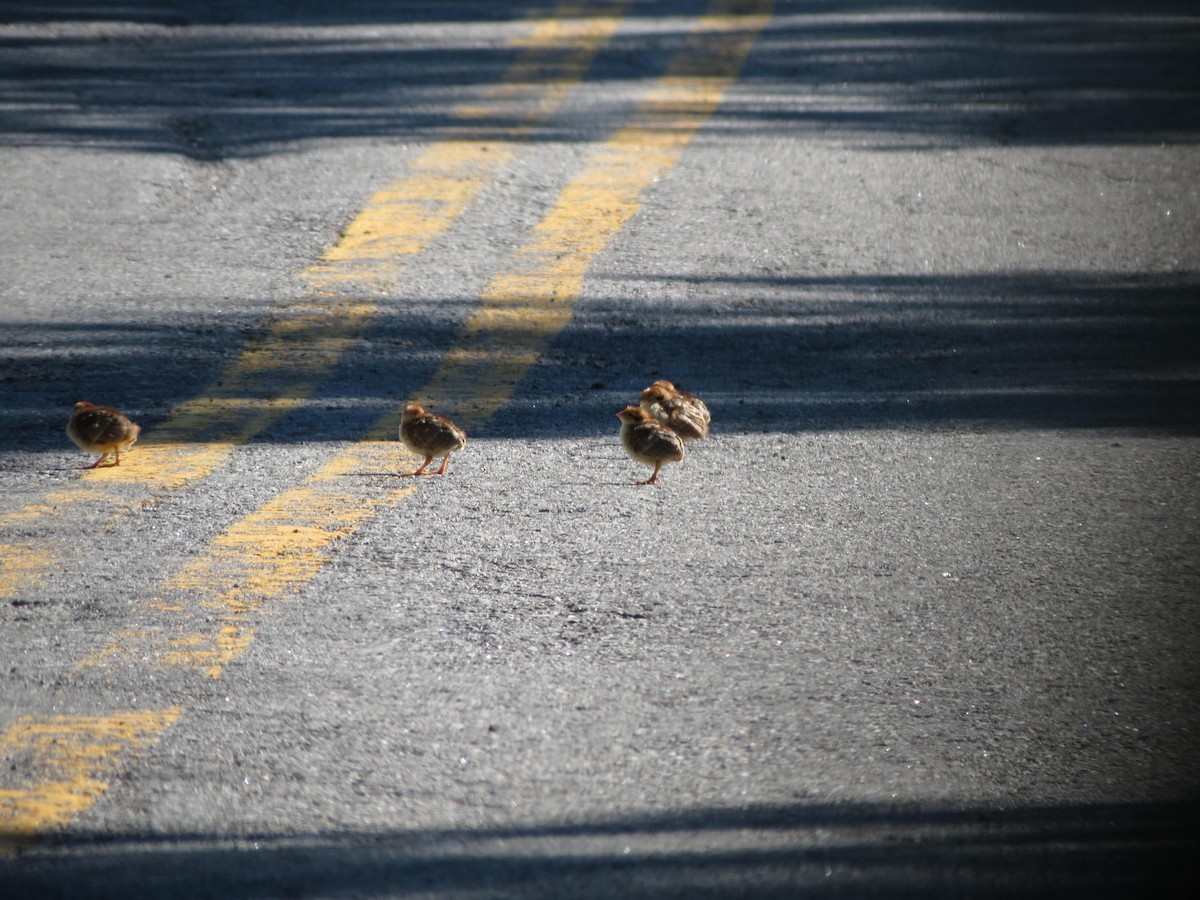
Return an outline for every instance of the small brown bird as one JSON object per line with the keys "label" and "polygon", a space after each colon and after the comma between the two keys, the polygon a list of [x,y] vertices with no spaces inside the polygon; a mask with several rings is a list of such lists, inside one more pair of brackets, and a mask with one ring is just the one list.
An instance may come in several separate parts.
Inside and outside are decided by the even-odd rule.
{"label": "small brown bird", "polygon": [[[142,427],[114,408],[95,405],[84,400],[75,404],[67,429],[67,434],[76,445],[90,453],[102,454],[89,468],[116,466],[120,464],[120,450],[128,452],[138,439]],[[102,465],[109,456],[114,457],[112,462]]]}
{"label": "small brown bird", "polygon": [[670,381],[658,380],[643,391],[640,400],[641,407],[647,410],[654,419],[668,426],[685,441],[703,439],[707,437],[711,420],[709,410],[699,398],[678,389]]}
{"label": "small brown bird", "polygon": [[426,468],[435,456],[442,456],[442,464],[435,474],[444,474],[451,453],[460,450],[465,446],[467,438],[463,431],[445,417],[426,412],[420,405],[409,403],[404,410],[399,431],[399,438],[409,450],[424,456],[424,462],[415,470],[407,475],[424,475]]}
{"label": "small brown bird", "polygon": [[654,420],[649,412],[638,406],[630,405],[616,414],[622,421],[620,435],[623,446],[629,456],[636,461],[652,466],[654,471],[650,478],[637,484],[654,484],[658,482],[659,471],[664,463],[684,460],[685,446],[679,435],[667,427]]}

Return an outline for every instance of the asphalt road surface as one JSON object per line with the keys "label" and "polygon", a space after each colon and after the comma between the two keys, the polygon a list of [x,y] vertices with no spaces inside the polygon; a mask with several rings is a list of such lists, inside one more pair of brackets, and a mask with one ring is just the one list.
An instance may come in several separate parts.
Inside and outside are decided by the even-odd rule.
{"label": "asphalt road surface", "polygon": [[[6,897],[617,897],[1182,896],[1195,883],[1200,782],[1200,18],[1192,3],[669,0],[662,2],[72,2],[0,2],[0,889]],[[653,485],[621,448],[615,413],[662,377],[704,398],[713,430]],[[118,467],[95,469],[64,433],[77,400],[120,406],[144,429]],[[408,400],[452,417],[470,436],[442,477],[403,478],[418,462],[395,438]]]}

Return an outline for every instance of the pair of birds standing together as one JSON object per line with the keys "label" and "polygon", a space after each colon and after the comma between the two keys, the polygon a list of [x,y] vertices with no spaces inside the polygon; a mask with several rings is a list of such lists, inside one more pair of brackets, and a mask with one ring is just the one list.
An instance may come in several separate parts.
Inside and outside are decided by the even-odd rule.
{"label": "pair of birds standing together", "polygon": [[[653,475],[637,484],[656,484],[661,467],[667,462],[683,461],[686,442],[707,437],[711,416],[703,402],[666,381],[657,381],[642,392],[639,405],[631,405],[616,414],[622,421],[620,437],[629,457],[653,467]],[[141,427],[115,408],[80,401],[76,403],[67,428],[67,435],[84,451],[102,454],[89,468],[116,466],[120,464],[120,451],[130,451],[140,435]],[[465,433],[447,418],[427,411],[411,402],[404,408],[399,433],[400,439],[408,449],[424,457],[422,464],[408,475],[423,475],[434,458],[441,456],[441,464],[434,474],[444,474],[451,454],[463,448],[467,439]]]}
{"label": "pair of birds standing together", "polygon": [[616,414],[622,423],[620,434],[623,447],[632,459],[654,467],[650,478],[636,483],[641,484],[657,484],[660,470],[665,463],[683,461],[686,452],[685,443],[694,440],[701,440],[707,437],[712,418],[705,404],[698,398],[677,388],[669,381],[659,380],[644,390],[640,397],[640,405],[630,405]]}
{"label": "pair of birds standing together", "polygon": [[[637,484],[657,484],[660,469],[665,463],[683,461],[686,441],[706,438],[712,416],[699,398],[678,389],[669,381],[657,381],[642,392],[639,405],[630,405],[616,414],[622,421],[620,435],[623,447],[632,459],[653,467],[652,477]],[[435,474],[443,474],[451,453],[462,449],[466,443],[466,434],[447,418],[427,411],[418,405],[409,403],[404,409],[399,438],[411,451],[425,456],[423,464],[408,475],[422,475],[435,457],[442,456],[441,465]]]}

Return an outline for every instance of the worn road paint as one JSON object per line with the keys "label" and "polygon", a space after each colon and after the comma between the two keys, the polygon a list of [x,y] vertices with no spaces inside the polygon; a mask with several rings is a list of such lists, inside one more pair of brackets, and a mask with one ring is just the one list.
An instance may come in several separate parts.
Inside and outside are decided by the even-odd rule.
{"label": "worn road paint", "polygon": [[352,533],[380,507],[397,503],[417,489],[415,482],[402,482],[397,475],[402,447],[394,440],[368,440],[355,443],[336,455],[300,485],[288,489],[214,538],[201,555],[163,582],[152,601],[144,606],[144,617],[137,629],[126,630],[103,648],[76,664],[79,670],[104,666],[113,657],[134,657],[162,667],[181,666],[197,669],[212,679],[221,677],[224,666],[246,650],[271,604],[294,594],[314,578],[335,550],[338,541]]}
{"label": "worn road paint", "polygon": [[304,274],[311,285],[331,291],[345,290],[350,282],[379,291],[388,290],[403,271],[406,259],[425,250],[435,239],[446,231],[498,170],[512,159],[516,151],[508,145],[465,142],[440,142],[427,149],[412,163],[407,177],[374,194],[362,212],[349,224],[338,243]]}
{"label": "worn road paint", "polygon": [[[539,120],[551,114],[583,76],[595,55],[616,30],[629,3],[623,1],[593,6],[565,3],[550,20],[534,21],[529,35],[515,42],[522,50],[493,90],[494,102],[460,107],[453,118],[465,122],[485,112],[497,128],[497,141],[448,140],[433,144],[413,162],[407,175],[374,195],[321,260],[304,272],[309,294],[274,311],[263,336],[251,342],[200,395],[174,407],[165,421],[148,430],[119,466],[85,471],[71,489],[0,516],[0,529],[24,527],[34,520],[51,525],[75,504],[109,507],[117,518],[129,510],[128,493],[134,489],[152,496],[180,490],[216,471],[236,449],[309,400],[345,351],[373,328],[380,312],[378,295],[392,288],[409,260],[446,232],[501,168],[513,160],[518,140]],[[4,564],[21,575],[0,576],[0,600],[34,588],[63,554],[41,550]]]}
{"label": "worn road paint", "polygon": [[[632,121],[596,151],[585,171],[572,181],[505,271],[493,278],[445,361],[419,395],[463,410],[474,428],[507,402],[520,379],[569,320],[587,268],[638,210],[641,191],[671,167],[722,96],[770,11],[769,1],[717,2]],[[161,620],[125,633],[84,664],[96,665],[150,642],[152,651],[141,659],[154,665],[187,665],[213,678],[246,649],[273,604],[313,579],[340,539],[351,533],[382,505],[396,503],[416,489],[416,483],[380,490],[375,478],[348,486],[349,476],[391,474],[396,470],[398,409],[379,419],[364,440],[339,453],[302,484],[288,490],[214,539],[203,555],[164,583],[160,592],[144,609]],[[60,749],[37,738],[39,722],[18,721],[5,735],[5,753],[31,753],[30,771],[47,772],[33,787],[0,794],[10,813],[9,835],[24,837],[66,823],[93,802],[105,786],[101,776],[122,751],[151,741],[180,714],[170,709],[142,728],[123,731],[124,740],[66,739]],[[324,259],[309,275],[328,289],[337,282],[328,267],[341,261],[359,267],[360,276],[379,278],[379,266],[393,266],[388,253],[401,255],[413,246],[398,238],[381,242],[372,228],[348,229],[344,260]],[[462,196],[444,190],[429,208],[461,211]],[[407,199],[394,193],[380,200],[392,205],[392,215],[411,212]],[[480,159],[480,154],[464,153],[459,159]]]}
{"label": "worn road paint", "polygon": [[[377,295],[402,274],[404,259],[424,250],[459,217],[478,193],[514,155],[514,145],[451,140],[434,145],[417,159],[408,176],[375,195],[322,260],[304,273],[311,295],[276,312],[263,337],[249,345],[206,392],[174,408],[166,421],[150,430],[121,467],[89,471],[71,490],[0,517],[0,527],[27,527],[31,518],[51,526],[72,503],[114,504],[128,501],[107,486],[135,486],[157,493],[178,490],[216,470],[237,446],[267,428],[309,398],[346,348],[363,336],[378,315]],[[173,617],[169,625],[124,631],[77,666],[97,667],[137,646],[160,641],[148,661],[156,665],[186,665],[218,678],[224,665],[248,648],[267,603],[311,580],[335,543],[383,503],[394,503],[414,489],[412,485],[344,492],[346,480],[395,455],[396,445],[378,425],[358,444],[339,455],[301,486],[291,489],[214,540],[210,554],[178,573],[145,608],[152,615]],[[28,786],[0,789],[0,848],[71,821],[89,807],[106,788],[105,773],[116,769],[120,755],[154,740],[181,712],[172,710],[84,719],[18,720],[0,740],[0,755]],[[594,15],[580,19],[575,5],[564,6],[558,14],[573,21],[537,24],[489,105],[491,121],[504,124],[497,136],[515,141],[558,106],[617,27],[627,1],[587,8]],[[0,598],[35,585],[54,563],[56,554],[9,544],[0,585]],[[180,633],[178,618],[197,611],[216,624]],[[468,122],[479,110],[462,107],[456,118]]]}
{"label": "worn road paint", "polygon": [[[462,129],[477,137],[490,125],[497,136],[504,138],[523,137],[560,105],[577,79],[582,77],[598,49],[612,37],[630,7],[630,0],[619,0],[608,4],[586,5],[568,3],[560,6],[553,17],[538,21],[528,37],[517,41],[528,49],[515,62],[501,82],[484,91],[485,102],[477,105],[463,105],[457,110],[456,117],[471,123]],[[545,69],[549,65],[557,67],[561,73],[542,89],[538,85],[546,80]],[[548,58],[544,47],[556,47],[555,56]]]}
{"label": "worn road paint", "polygon": [[666,174],[720,102],[770,13],[771,0],[724,0],[713,5],[629,123],[595,151],[584,170],[561,192],[554,206],[515,255],[509,268],[492,278],[458,338],[427,386],[412,399],[451,415],[468,433],[507,403],[521,378],[570,320],[588,268],[640,208],[640,197],[645,188]]}
{"label": "worn road paint", "polygon": [[[539,359],[549,341],[568,324],[588,267],[639,209],[641,191],[668,171],[720,100],[765,21],[769,2],[722,3],[715,8],[742,10],[738,17],[723,13],[708,16],[628,124],[594,152],[586,168],[569,183],[507,268],[492,279],[440,367],[415,397],[453,415],[470,433],[506,403],[526,371]],[[189,614],[172,613],[144,647],[144,631],[130,632],[128,642],[114,644],[112,653],[137,651],[165,665],[185,665],[219,678],[225,665],[245,651],[274,602],[296,592],[318,574],[340,538],[350,534],[379,507],[396,503],[415,490],[416,485],[380,490],[376,479],[370,490],[347,488],[347,474],[395,474],[402,450],[394,439],[401,412],[397,409],[378,419],[366,438],[333,457],[302,485],[288,490],[211,541],[203,554],[164,584],[158,609],[187,607]],[[763,10],[755,16],[745,15],[747,9]]]}
{"label": "worn road paint", "polygon": [[91,806],[108,787],[106,778],[118,770],[122,756],[151,744],[181,715],[181,709],[173,708],[119,712],[104,716],[57,716],[41,719],[31,716],[17,719],[0,736],[0,759],[5,763],[0,772],[0,852],[10,849],[44,831],[63,826]]}
{"label": "worn road paint", "polygon": [[35,587],[40,580],[42,572],[52,563],[53,555],[33,545],[5,543],[0,545],[0,596],[13,599],[14,603],[24,593]]}

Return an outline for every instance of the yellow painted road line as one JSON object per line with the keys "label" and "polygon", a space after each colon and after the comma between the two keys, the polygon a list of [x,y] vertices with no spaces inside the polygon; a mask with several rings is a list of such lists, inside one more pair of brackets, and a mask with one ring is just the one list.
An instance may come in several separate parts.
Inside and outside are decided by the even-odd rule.
{"label": "yellow painted road line", "polygon": [[85,716],[24,717],[13,722],[0,737],[0,851],[9,850],[39,833],[66,824],[93,804],[107,788],[106,779],[118,770],[122,756],[150,745],[182,714],[178,708],[121,712],[99,717]]}
{"label": "yellow painted road line", "polygon": [[[396,442],[363,442],[338,454],[302,484],[289,489],[215,538],[200,556],[164,582],[151,608],[169,623],[166,630],[130,630],[95,655],[79,662],[81,667],[103,666],[108,659],[149,643],[142,655],[164,666],[182,665],[200,670],[212,678],[220,677],[224,666],[247,648],[270,603],[292,596],[313,579],[343,538],[348,536],[380,507],[397,503],[416,489],[412,481],[381,487],[377,479],[363,479],[363,474],[395,475]],[[183,625],[189,612],[202,612],[196,625]],[[382,462],[391,466],[369,470]]]}
{"label": "yellow painted road line", "polygon": [[[83,480],[98,485],[132,483],[155,490],[176,490],[212,472],[239,445],[272,425],[310,396],[350,345],[363,338],[376,323],[380,308],[378,300],[355,300],[346,295],[390,291],[411,257],[424,251],[455,222],[469,204],[515,154],[515,144],[455,140],[434,143],[413,162],[407,176],[375,194],[321,261],[304,272],[310,296],[276,312],[264,338],[251,343],[201,395],[180,405],[131,452],[121,466],[88,471]],[[502,84],[520,84],[527,101],[514,118],[506,116],[509,136],[518,137],[531,123],[552,113],[585,73],[590,61],[618,27],[628,2],[617,2],[586,8],[592,15],[580,18],[579,4],[565,4],[549,22],[538,24],[522,42],[523,51],[502,78]]]}
{"label": "yellow painted road line", "polygon": [[[263,336],[249,344],[199,396],[179,404],[125,456],[120,467],[87,470],[74,485],[0,517],[0,530],[26,528],[33,521],[51,522],[79,504],[110,507],[116,516],[127,512],[131,490],[158,495],[179,490],[215,471],[236,448],[271,426],[309,399],[344,353],[376,324],[380,310],[379,295],[392,287],[409,260],[446,232],[500,169],[514,158],[516,143],[453,140],[434,143],[412,163],[406,176],[376,193],[323,258],[304,273],[309,295],[276,310]],[[514,142],[536,121],[552,113],[584,75],[590,62],[619,26],[629,0],[591,5],[565,4],[551,20],[533,23],[531,34],[518,43],[523,48],[500,82],[503,99],[493,120],[508,123],[507,137]],[[0,575],[0,600],[34,588],[61,555],[43,549],[9,561]],[[460,121],[476,116],[479,107],[465,106],[456,113]],[[515,85],[521,103],[502,90]]]}
{"label": "yellow painted road line", "polygon": [[[377,193],[330,251],[305,273],[311,296],[277,311],[264,336],[247,347],[203,395],[179,405],[117,468],[91,470],[72,488],[0,517],[0,530],[53,519],[75,503],[123,503],[124,489],[135,485],[153,492],[175,491],[213,472],[234,449],[308,399],[348,346],[365,334],[379,312],[376,296],[402,274],[405,260],[422,251],[448,229],[490,179],[514,157],[514,145],[453,139],[432,145],[415,161],[406,177]],[[380,505],[397,502],[416,487],[409,483],[384,490],[352,479],[395,453],[377,426],[365,439],[342,453],[309,478],[223,533],[202,557],[169,579],[147,609],[165,615],[181,615],[197,596],[209,628],[170,632],[152,664],[192,666],[214,677],[248,646],[268,604],[310,582],[339,539],[352,531]],[[0,849],[66,823],[85,811],[106,788],[105,774],[116,769],[122,754],[148,744],[181,714],[178,709],[95,718],[21,719],[0,736],[0,758],[25,786],[0,788]],[[567,20],[537,23],[504,80],[522,87],[495,92],[494,122],[508,119],[509,131],[497,134],[514,140],[556,108],[618,26],[629,0],[614,3],[563,6],[557,14]],[[1,545],[0,598],[31,588],[54,562],[57,555],[16,543]],[[99,665],[142,642],[162,637],[161,628],[124,632],[79,666]],[[480,111],[463,107],[457,118],[468,121]]]}
{"label": "yellow painted road line", "polygon": [[[668,171],[693,136],[716,107],[768,17],[770,2],[717,2],[629,123],[595,151],[588,165],[565,189],[506,269],[492,279],[441,366],[416,396],[448,411],[469,429],[480,426],[508,400],[520,379],[570,319],[587,268],[638,210],[641,191]],[[152,607],[162,625],[132,630],[80,665],[103,666],[115,655],[154,660],[162,665],[187,665],[217,679],[226,665],[248,648],[258,627],[276,603],[308,584],[331,556],[338,540],[350,534],[380,507],[396,503],[416,490],[416,483],[381,490],[376,479],[355,489],[347,483],[349,473],[396,473],[402,451],[394,438],[399,421],[398,408],[379,419],[364,439],[336,455],[301,486],[290,489],[216,538],[199,558],[166,582]],[[197,608],[209,611],[207,617],[195,616]]]}
{"label": "yellow painted road line", "polygon": [[[520,379],[569,320],[587,268],[637,210],[641,191],[670,168],[720,99],[769,13],[770,2],[718,2],[631,123],[598,149],[586,169],[563,190],[558,202],[514,257],[513,264],[492,280],[455,346],[420,395],[439,398],[465,413],[475,428],[508,400]],[[213,678],[250,646],[257,629],[276,604],[312,581],[341,539],[352,533],[381,506],[397,503],[417,489],[415,480],[380,490],[376,481],[350,477],[396,471],[397,444],[393,439],[400,411],[395,409],[377,421],[365,439],[343,450],[300,485],[289,489],[212,540],[202,555],[162,584],[161,595],[145,606],[150,621],[138,631],[131,630],[83,665],[102,665],[129,652],[143,664],[191,667]],[[52,774],[34,786],[0,795],[16,812],[8,833],[22,837],[65,822],[91,803],[103,788],[99,764],[92,769],[71,760],[116,758],[123,748],[119,741],[86,740],[59,753],[36,736],[40,722],[19,722],[5,739],[5,754],[29,752]],[[361,259],[372,259],[371,241],[361,242]]]}
{"label": "yellow painted road line", "polygon": [[[477,137],[487,122],[499,123],[498,135],[506,140],[527,133],[562,104],[573,84],[573,77],[558,77],[546,84],[545,67],[551,64],[565,73],[577,73],[580,78],[591,62],[597,49],[614,34],[630,4],[630,0],[599,4],[566,3],[559,7],[553,17],[538,21],[529,36],[517,41],[528,50],[518,58],[502,81],[484,92],[485,102],[478,105],[464,105],[458,109],[456,116],[471,123],[462,129]],[[542,50],[546,47],[557,48],[554,57]],[[520,123],[514,130],[510,122]]]}
{"label": "yellow painted road line", "polygon": [[718,105],[770,14],[771,0],[722,0],[715,2],[629,123],[594,152],[584,171],[567,185],[549,214],[536,226],[530,239],[517,251],[511,266],[491,280],[455,344],[427,386],[413,398],[449,414],[470,432],[506,404],[520,379],[570,319],[588,268],[639,209],[641,193],[654,181],[664,176]]}
{"label": "yellow painted road line", "polygon": [[5,543],[0,545],[0,597],[15,597],[33,587],[40,579],[43,573],[53,561],[53,555],[38,547],[30,544]]}
{"label": "yellow painted road line", "polygon": [[439,142],[427,150],[412,163],[407,177],[372,196],[367,206],[348,226],[338,244],[325,254],[321,262],[306,271],[310,283],[328,289],[344,288],[351,282],[383,290],[401,273],[407,258],[422,252],[454,222],[496,170],[510,161],[515,154],[512,148],[502,144],[464,142]]}

